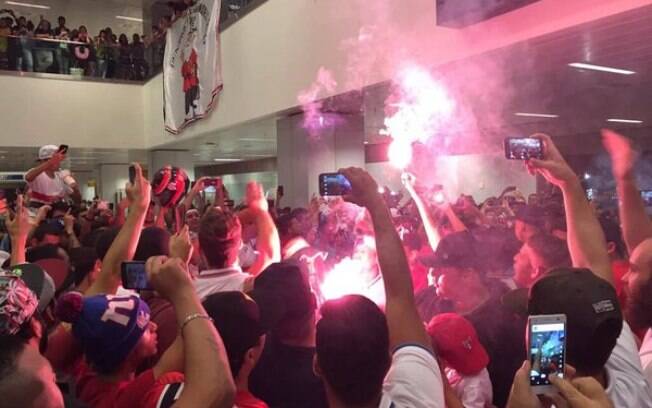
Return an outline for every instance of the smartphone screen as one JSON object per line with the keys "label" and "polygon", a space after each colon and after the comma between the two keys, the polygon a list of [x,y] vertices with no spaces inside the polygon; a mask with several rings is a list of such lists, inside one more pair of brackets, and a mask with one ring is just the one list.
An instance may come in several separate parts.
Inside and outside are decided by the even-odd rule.
{"label": "smartphone screen", "polygon": [[122,285],[125,289],[140,290],[151,290],[147,277],[147,274],[145,268],[145,262],[135,261],[130,262],[122,262],[121,267]]}
{"label": "smartphone screen", "polygon": [[539,159],[543,159],[543,144],[541,140],[542,139],[527,137],[525,138],[506,138],[504,142],[505,156],[507,159],[514,160],[527,160],[532,158]]}
{"label": "smartphone screen", "polygon": [[564,315],[546,315],[542,316],[530,316],[529,321],[529,356],[531,365],[530,380],[530,384],[534,387],[551,385],[549,378],[553,373],[563,378],[565,361],[566,329],[566,319]]}
{"label": "smartphone screen", "polygon": [[641,192],[641,196],[646,206],[652,206],[652,190],[642,190]]}
{"label": "smartphone screen", "polygon": [[337,173],[325,173],[319,175],[319,191],[321,196],[340,196],[349,194],[351,191],[351,185],[348,179],[344,175]]}

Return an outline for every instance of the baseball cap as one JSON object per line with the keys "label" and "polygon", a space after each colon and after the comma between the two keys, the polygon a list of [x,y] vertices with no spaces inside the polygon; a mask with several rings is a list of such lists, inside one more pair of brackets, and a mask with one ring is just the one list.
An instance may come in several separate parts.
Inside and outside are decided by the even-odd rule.
{"label": "baseball cap", "polygon": [[298,319],[306,316],[315,309],[315,302],[309,285],[297,265],[290,263],[274,263],[262,272],[254,281],[254,288],[251,295],[260,308],[262,326],[267,330],[271,330],[281,321],[287,319]]}
{"label": "baseball cap", "polygon": [[33,316],[37,309],[38,305],[38,300],[35,295],[28,287],[23,280],[14,275],[4,274],[0,276],[0,335],[13,335],[17,334],[25,323]]}
{"label": "baseball cap", "polygon": [[476,331],[470,322],[462,316],[455,313],[444,313],[433,317],[427,327],[427,331],[438,354],[445,359],[449,366],[461,374],[467,376],[476,375],[489,364],[489,357],[483,346],[478,339]]}
{"label": "baseball cap", "polygon": [[479,246],[477,241],[471,233],[466,231],[452,233],[448,235],[441,240],[434,254],[435,255],[422,257],[420,259],[423,264],[429,267],[438,268],[467,268],[478,269],[481,264],[477,256]]}
{"label": "baseball cap", "polygon": [[222,339],[226,349],[234,376],[238,374],[244,355],[249,349],[258,345],[261,337],[265,332],[261,325],[259,308],[255,301],[240,291],[228,291],[212,294],[204,300],[203,305],[207,313],[213,320],[214,324]]}
{"label": "baseball cap", "polygon": [[565,314],[567,318],[567,353],[569,362],[579,370],[585,371],[584,367],[594,367],[597,362],[605,363],[614,348],[623,326],[623,318],[615,289],[610,283],[598,277],[590,269],[570,268],[559,268],[551,271],[533,285],[529,292],[528,311],[530,315]]}
{"label": "baseball cap", "polygon": [[[77,292],[68,292],[61,297],[57,303],[56,314],[61,320],[72,324],[72,333],[80,342],[86,358],[93,367],[100,373],[111,373],[121,364],[137,344],[150,323],[150,310],[147,304],[137,296],[119,296],[101,295],[86,297]],[[112,310],[108,318],[104,317],[108,310]]]}
{"label": "baseball cap", "polygon": [[38,311],[43,312],[54,299],[56,288],[53,280],[45,270],[36,264],[28,263],[12,266],[8,273],[6,274],[15,276],[21,279],[25,284],[35,295],[38,301]]}
{"label": "baseball cap", "polygon": [[58,151],[59,147],[55,145],[47,145],[43,146],[39,149],[38,158],[40,160],[47,160],[51,158]]}

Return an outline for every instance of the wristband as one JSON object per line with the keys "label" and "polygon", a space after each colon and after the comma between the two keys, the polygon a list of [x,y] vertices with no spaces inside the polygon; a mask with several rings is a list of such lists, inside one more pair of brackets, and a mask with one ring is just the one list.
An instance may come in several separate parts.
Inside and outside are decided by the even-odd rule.
{"label": "wristband", "polygon": [[197,313],[193,314],[191,314],[186,317],[183,321],[181,325],[180,330],[181,334],[183,334],[183,331],[187,324],[196,319],[205,319],[210,321],[213,322],[213,319],[209,316],[205,314]]}

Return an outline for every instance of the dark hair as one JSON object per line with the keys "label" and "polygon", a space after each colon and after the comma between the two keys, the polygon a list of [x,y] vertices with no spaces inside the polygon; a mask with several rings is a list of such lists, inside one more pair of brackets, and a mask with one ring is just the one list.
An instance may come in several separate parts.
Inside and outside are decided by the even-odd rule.
{"label": "dark hair", "polygon": [[625,247],[620,226],[613,220],[603,216],[599,220],[602,228],[605,235],[606,243],[612,242],[614,245],[616,253],[620,258],[624,258],[626,253]]}
{"label": "dark hair", "polygon": [[95,250],[99,259],[103,261],[105,257],[114,240],[117,236],[119,232],[119,228],[108,228],[103,230],[102,230],[95,243]]}
{"label": "dark hair", "polygon": [[202,217],[198,234],[199,242],[202,253],[206,259],[209,267],[216,268],[223,268],[228,265],[233,264],[237,259],[239,249],[241,242],[241,225],[238,218],[233,213],[214,208],[212,208]]}
{"label": "dark hair", "polygon": [[37,226],[33,233],[32,238],[36,239],[39,243],[43,241],[46,235],[50,235],[61,236],[62,229],[52,224],[44,222]]}
{"label": "dark hair", "polygon": [[74,248],[70,250],[70,259],[73,273],[71,275],[75,285],[79,285],[93,269],[97,260],[99,259],[94,248],[90,247],[82,247],[78,248]]}
{"label": "dark hair", "polygon": [[28,340],[19,335],[4,335],[0,337],[0,385],[4,379],[11,379],[11,375],[16,372],[17,366],[17,361],[20,355],[28,343]]}
{"label": "dark hair", "polygon": [[380,395],[384,379],[390,366],[389,341],[389,333],[385,315],[372,301],[360,295],[349,295],[336,300],[327,301],[321,308],[322,318],[317,325],[316,340],[316,353],[318,363],[325,381],[331,386],[336,396],[346,404],[357,405],[368,403]]}
{"label": "dark hair", "polygon": [[134,261],[147,261],[151,256],[169,255],[169,246],[170,234],[167,230],[153,226],[144,229],[141,233],[139,242],[135,253],[133,257]]}
{"label": "dark hair", "polygon": [[126,34],[122,33],[124,34],[120,34],[119,39],[119,43],[122,45],[128,45],[129,42],[127,37]]}
{"label": "dark hair", "polygon": [[536,254],[542,258],[545,263],[544,266],[547,271],[553,268],[568,267],[572,267],[572,262],[566,241],[549,234],[543,233],[537,233],[531,237],[527,242],[527,244]]}

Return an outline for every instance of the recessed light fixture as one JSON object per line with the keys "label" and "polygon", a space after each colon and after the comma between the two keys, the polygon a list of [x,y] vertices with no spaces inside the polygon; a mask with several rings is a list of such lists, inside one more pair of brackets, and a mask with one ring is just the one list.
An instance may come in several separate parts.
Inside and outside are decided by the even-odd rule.
{"label": "recessed light fixture", "polygon": [[637,73],[634,71],[616,68],[610,67],[591,64],[585,63],[570,63],[569,66],[580,69],[592,70],[611,73],[625,75],[630,75]]}
{"label": "recessed light fixture", "polygon": [[10,1],[5,1],[5,4],[16,6],[28,7],[30,8],[45,9],[49,9],[52,7],[45,5],[37,4],[20,2]]}
{"label": "recessed light fixture", "polygon": [[560,116],[555,114],[534,113],[522,112],[519,112],[515,113],[515,116],[524,117],[529,117],[548,118],[557,118]]}
{"label": "recessed light fixture", "polygon": [[242,161],[242,159],[228,158],[214,158],[213,161],[218,162],[235,162]]}
{"label": "recessed light fixture", "polygon": [[114,18],[118,19],[130,21],[139,22],[143,22],[143,19],[141,18],[131,17],[118,15]]}
{"label": "recessed light fixture", "polygon": [[625,119],[609,118],[611,119],[607,119],[607,122],[622,123],[637,124],[641,124],[644,122],[641,120]]}

